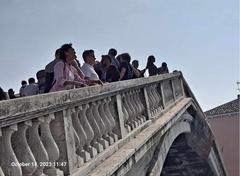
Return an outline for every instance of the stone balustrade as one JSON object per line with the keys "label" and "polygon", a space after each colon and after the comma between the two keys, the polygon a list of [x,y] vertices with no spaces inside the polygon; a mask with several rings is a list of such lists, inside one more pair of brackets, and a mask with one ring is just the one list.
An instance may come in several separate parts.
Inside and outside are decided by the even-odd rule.
{"label": "stone balustrade", "polygon": [[81,168],[94,169],[89,163],[93,162],[101,155],[112,147],[117,146],[119,142],[151,120],[157,117],[162,111],[175,103],[184,96],[182,80],[182,76],[180,72],[174,73],[113,83],[102,86],[96,86],[79,89],[58,92],[4,101],[0,102],[0,176],[43,175],[72,175]]}

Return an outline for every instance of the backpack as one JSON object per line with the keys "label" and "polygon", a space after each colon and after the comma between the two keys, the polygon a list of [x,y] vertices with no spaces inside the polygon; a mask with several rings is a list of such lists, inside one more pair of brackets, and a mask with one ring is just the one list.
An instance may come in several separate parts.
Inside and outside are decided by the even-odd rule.
{"label": "backpack", "polygon": [[45,87],[44,85],[45,89],[44,87],[44,93],[48,93],[54,84],[55,83],[54,78],[54,72],[49,73],[45,72]]}

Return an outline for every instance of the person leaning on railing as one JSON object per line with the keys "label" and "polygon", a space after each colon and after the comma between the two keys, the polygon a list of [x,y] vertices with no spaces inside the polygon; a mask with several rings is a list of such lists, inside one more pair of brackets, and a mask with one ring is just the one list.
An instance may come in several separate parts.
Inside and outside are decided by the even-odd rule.
{"label": "person leaning on railing", "polygon": [[72,44],[63,44],[60,50],[59,57],[60,61],[55,64],[54,69],[54,83],[50,91],[51,92],[65,90],[72,89],[75,87],[83,87],[87,85],[85,80],[80,77],[76,69],[71,65],[72,61],[76,58],[76,53],[73,47],[72,48]]}

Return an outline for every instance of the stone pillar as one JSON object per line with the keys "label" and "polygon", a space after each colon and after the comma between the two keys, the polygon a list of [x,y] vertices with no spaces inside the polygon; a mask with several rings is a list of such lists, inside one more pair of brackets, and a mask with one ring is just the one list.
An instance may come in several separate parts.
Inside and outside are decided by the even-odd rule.
{"label": "stone pillar", "polygon": [[150,100],[147,92],[147,88],[149,87],[145,87],[143,88],[144,94],[144,98],[146,107],[145,108],[146,113],[147,117],[147,121],[149,119],[151,119],[150,102],[149,104]]}
{"label": "stone pillar", "polygon": [[127,133],[124,122],[124,116],[122,106],[122,98],[120,94],[118,94],[117,96],[116,94],[117,105],[117,109],[118,117],[119,123],[118,121],[120,128],[120,138],[121,138],[125,137]]}
{"label": "stone pillar", "polygon": [[[68,163],[68,167],[69,171],[68,174],[72,174],[73,173],[75,169],[79,167],[81,163],[81,159],[76,154],[75,142],[73,128],[72,119],[71,117],[72,111],[71,109],[67,109],[63,111],[64,128],[65,136],[65,140],[66,146],[63,147],[67,147],[61,150],[66,150],[67,154],[67,158],[65,158],[62,162],[66,161]],[[66,174],[65,172],[64,174]]]}
{"label": "stone pillar", "polygon": [[165,109],[166,106],[165,99],[164,95],[162,81],[160,84],[160,94],[162,98],[163,108]]}
{"label": "stone pillar", "polygon": [[175,80],[170,80],[171,82],[171,86],[173,93],[173,98],[175,102],[176,100],[176,94],[175,90],[176,92],[173,82]]}

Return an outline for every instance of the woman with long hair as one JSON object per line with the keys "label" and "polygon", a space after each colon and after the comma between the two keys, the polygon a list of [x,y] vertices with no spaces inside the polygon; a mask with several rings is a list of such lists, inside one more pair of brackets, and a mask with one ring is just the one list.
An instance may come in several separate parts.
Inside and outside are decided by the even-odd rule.
{"label": "woman with long hair", "polygon": [[60,48],[59,57],[61,61],[57,62],[55,66],[54,67],[54,80],[53,85],[50,91],[51,92],[57,91],[64,90],[72,89],[76,87],[83,87],[87,85],[86,81],[83,79],[81,79],[81,78],[77,71],[72,65],[72,61],[76,58],[76,54],[74,49],[72,48],[72,44],[65,44]]}
{"label": "woman with long hair", "polygon": [[156,65],[154,64],[155,60],[155,57],[152,55],[151,54],[148,58],[146,69],[148,69],[149,75],[150,76],[157,75],[158,73],[158,69]]}

